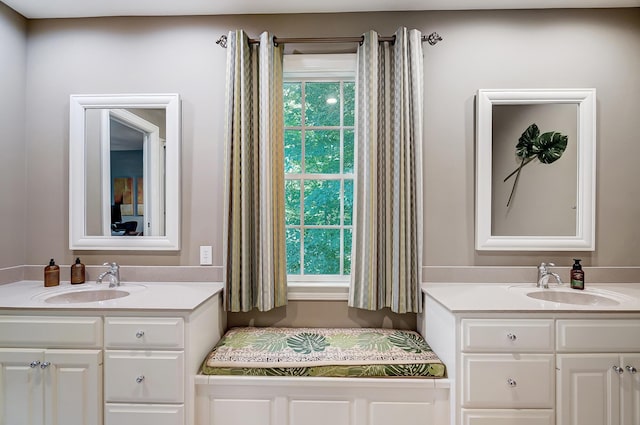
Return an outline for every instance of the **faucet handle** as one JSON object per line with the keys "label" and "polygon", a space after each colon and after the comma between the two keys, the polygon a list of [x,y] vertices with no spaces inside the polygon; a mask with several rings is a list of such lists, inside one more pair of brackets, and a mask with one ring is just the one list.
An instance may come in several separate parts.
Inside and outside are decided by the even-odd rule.
{"label": "faucet handle", "polygon": [[552,267],[556,266],[554,265],[556,264],[549,262],[551,263],[547,263],[546,265]]}

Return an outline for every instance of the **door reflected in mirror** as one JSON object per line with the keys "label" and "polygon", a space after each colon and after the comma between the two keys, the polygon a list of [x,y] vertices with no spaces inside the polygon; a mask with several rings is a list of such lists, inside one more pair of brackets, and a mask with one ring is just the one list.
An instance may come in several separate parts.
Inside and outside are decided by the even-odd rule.
{"label": "door reflected in mirror", "polygon": [[179,104],[178,95],[105,95],[95,96],[71,95],[70,151],[70,249],[135,249],[174,250],[179,248]]}
{"label": "door reflected in mirror", "polygon": [[86,111],[86,152],[87,176],[86,191],[87,207],[86,212],[87,236],[165,236],[165,171],[166,110],[162,109],[134,109],[91,109]]}

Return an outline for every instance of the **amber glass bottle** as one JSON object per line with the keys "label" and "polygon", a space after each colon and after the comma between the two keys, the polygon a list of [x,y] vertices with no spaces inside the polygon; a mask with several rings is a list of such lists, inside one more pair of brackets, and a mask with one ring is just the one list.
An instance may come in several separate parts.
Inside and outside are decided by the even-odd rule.
{"label": "amber glass bottle", "polygon": [[76,258],[75,263],[71,265],[70,278],[70,284],[81,284],[85,282],[85,265],[81,263],[79,258]]}
{"label": "amber glass bottle", "polygon": [[49,265],[45,267],[44,272],[44,286],[47,287],[58,286],[60,282],[60,270],[58,265],[56,265],[54,259],[51,259]]}

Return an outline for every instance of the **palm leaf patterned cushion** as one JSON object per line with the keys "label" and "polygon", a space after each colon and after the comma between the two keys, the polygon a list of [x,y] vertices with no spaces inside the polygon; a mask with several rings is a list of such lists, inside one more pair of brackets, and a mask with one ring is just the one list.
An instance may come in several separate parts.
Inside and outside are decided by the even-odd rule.
{"label": "palm leaf patterned cushion", "polygon": [[266,328],[244,327],[230,329],[204,360],[201,372],[207,375],[301,376],[356,377],[422,377],[437,378],[445,376],[445,367],[418,332],[404,330],[361,328]]}

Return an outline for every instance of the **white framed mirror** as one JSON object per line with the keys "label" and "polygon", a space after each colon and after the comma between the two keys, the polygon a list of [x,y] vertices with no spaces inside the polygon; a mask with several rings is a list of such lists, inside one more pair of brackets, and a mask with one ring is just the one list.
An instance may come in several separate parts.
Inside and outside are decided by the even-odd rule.
{"label": "white framed mirror", "polygon": [[593,251],[595,247],[595,234],[596,94],[595,89],[549,89],[487,90],[478,90],[476,102],[476,249],[502,251]]}
{"label": "white framed mirror", "polygon": [[70,95],[69,178],[69,242],[71,250],[157,250],[174,251],[180,249],[180,100],[178,94],[108,94],[104,95]]}

